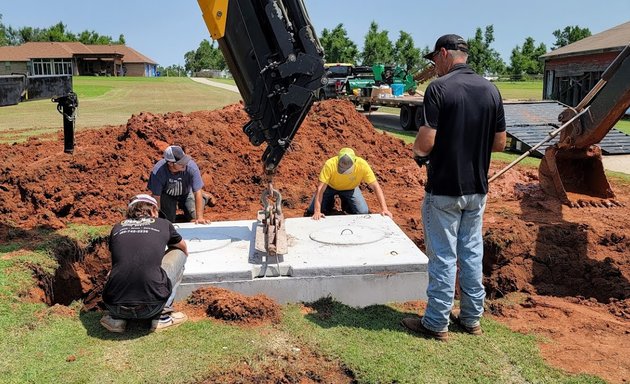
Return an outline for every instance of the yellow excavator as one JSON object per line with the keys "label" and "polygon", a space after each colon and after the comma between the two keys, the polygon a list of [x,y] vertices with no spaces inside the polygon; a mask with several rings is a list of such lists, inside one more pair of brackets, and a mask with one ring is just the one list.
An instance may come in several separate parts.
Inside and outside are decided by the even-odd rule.
{"label": "yellow excavator", "polygon": [[254,146],[268,143],[262,158],[268,186],[261,195],[263,210],[259,212],[256,239],[256,249],[273,256],[287,253],[287,246],[280,192],[273,188],[272,176],[296,133],[319,93],[319,89],[327,83],[323,49],[316,35],[302,0],[198,0],[205,22],[212,37],[218,44],[243,99],[245,110],[251,120],[242,129]]}
{"label": "yellow excavator", "polygon": [[[245,110],[251,120],[242,128],[254,146],[268,143],[262,158],[268,186],[261,196],[264,209],[259,212],[259,225],[256,238],[256,248],[270,255],[286,253],[286,236],[279,192],[273,188],[272,177],[279,163],[322,87],[328,82],[324,65],[324,51],[317,37],[302,0],[198,0],[205,22],[212,37],[218,44],[243,99]],[[561,134],[559,143],[547,149],[539,170],[541,187],[548,193],[557,196],[566,204],[580,204],[578,194],[604,199],[615,197],[603,171],[601,151],[596,145],[623,115],[630,105],[630,48],[627,47],[604,73],[600,81],[578,106],[566,109],[559,117],[563,125],[550,134],[548,141]],[[426,80],[434,75],[434,68],[430,67],[416,76],[415,80]],[[491,181],[520,160],[494,176]]]}

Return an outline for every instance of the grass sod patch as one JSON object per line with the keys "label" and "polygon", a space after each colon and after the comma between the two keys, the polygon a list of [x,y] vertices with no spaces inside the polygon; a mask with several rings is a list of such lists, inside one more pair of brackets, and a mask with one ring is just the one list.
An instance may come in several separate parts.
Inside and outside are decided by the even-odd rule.
{"label": "grass sod patch", "polygon": [[630,135],[630,118],[626,118],[621,120],[615,125],[615,128],[624,133],[628,135]]}
{"label": "grass sod patch", "polygon": [[299,336],[304,343],[344,362],[354,373],[359,383],[468,383],[472,382],[493,383],[543,382],[558,383],[603,383],[599,378],[584,375],[570,376],[547,366],[540,356],[533,337],[512,333],[506,328],[486,318],[482,323],[486,334],[480,337],[474,337],[460,332],[451,332],[449,342],[445,343],[424,339],[407,333],[399,324],[402,318],[411,315],[397,310],[389,306],[373,306],[361,309],[352,308],[339,303],[327,303],[314,305],[319,311],[303,316],[297,306],[289,306],[282,324],[290,334]]}
{"label": "grass sod patch", "polygon": [[14,338],[11,334],[2,345],[5,355],[11,358],[3,369],[4,377],[10,377],[12,382],[18,383],[27,382],[144,383],[151,382],[170,383],[195,382],[231,368],[242,362],[259,360],[265,349],[265,337],[259,328],[243,329],[210,321],[188,322],[174,329],[154,334],[138,329],[119,335],[109,333],[99,325],[100,313],[87,313],[72,317],[49,314],[42,317],[37,327],[27,333]]}

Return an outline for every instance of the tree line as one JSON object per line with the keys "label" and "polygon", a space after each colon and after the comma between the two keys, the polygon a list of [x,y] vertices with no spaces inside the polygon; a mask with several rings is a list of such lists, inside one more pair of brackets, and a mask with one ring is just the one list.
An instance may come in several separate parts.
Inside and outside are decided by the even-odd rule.
{"label": "tree line", "polygon": [[68,30],[67,26],[61,22],[46,28],[39,28],[27,26],[19,28],[4,25],[2,21],[2,14],[0,14],[0,46],[19,45],[30,42],[80,42],[84,44],[93,45],[125,44],[124,34],[120,34],[118,40],[114,40],[111,36],[102,35],[94,31],[86,30],[76,34]]}
{"label": "tree line", "polygon": [[[433,50],[427,46],[420,48],[416,47],[412,36],[407,32],[400,30],[397,40],[391,41],[388,30],[381,30],[376,22],[372,21],[364,39],[363,49],[360,53],[357,45],[348,36],[347,31],[342,22],[332,29],[323,29],[320,35],[320,42],[324,49],[326,62],[358,64],[371,66],[377,64],[399,65],[411,72],[419,71],[430,63],[422,57]],[[486,75],[509,76],[514,79],[520,79],[528,75],[533,76],[542,74],[544,69],[539,57],[548,52],[545,43],[537,44],[532,37],[526,37],[523,43],[513,47],[508,65],[491,45],[495,41],[493,24],[484,28],[477,28],[473,38],[468,39],[469,53],[468,63],[479,74]],[[205,69],[226,69],[226,64],[220,51],[215,43],[204,39],[198,48],[185,54],[185,71],[192,73]],[[568,26],[551,32],[556,39],[553,50],[590,36],[590,29],[577,26]]]}
{"label": "tree line", "polygon": [[[411,72],[419,71],[430,63],[422,57],[433,49],[427,46],[418,49],[410,33],[400,30],[397,40],[391,41],[388,30],[381,30],[376,22],[372,20],[363,42],[363,50],[359,51],[357,44],[348,37],[347,31],[342,22],[332,29],[323,29],[320,35],[320,40],[325,52],[325,61],[332,63],[346,63],[366,65],[370,66],[376,64],[399,65]],[[493,24],[484,28],[477,28],[473,38],[468,39],[469,53],[468,63],[478,74],[487,75],[508,76],[517,79],[527,75],[541,75],[544,69],[539,57],[548,51],[544,43],[537,44],[532,37],[526,37],[523,43],[512,49],[509,64],[505,63],[491,44],[495,41]],[[19,28],[4,25],[0,13],[0,46],[19,45],[28,42],[54,41],[59,42],[80,42],[86,44],[125,44],[125,39],[122,33],[116,41],[110,36],[87,30],[76,34],[68,30],[66,25],[60,22],[48,28],[23,27]],[[204,39],[196,50],[187,51],[184,56],[184,66],[172,65],[166,67],[160,66],[157,71],[170,76],[178,76],[187,73],[193,74],[204,69],[222,70],[228,68],[223,56],[215,42]],[[556,40],[552,49],[556,49],[592,35],[589,29],[576,26],[568,26],[552,32]]]}

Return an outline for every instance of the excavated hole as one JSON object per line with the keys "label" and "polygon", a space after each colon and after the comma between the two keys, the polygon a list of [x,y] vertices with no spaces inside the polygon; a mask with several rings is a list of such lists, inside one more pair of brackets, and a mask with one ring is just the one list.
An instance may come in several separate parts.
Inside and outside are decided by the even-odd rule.
{"label": "excavated hole", "polygon": [[84,247],[69,239],[63,239],[55,249],[54,253],[59,265],[52,277],[38,268],[34,268],[34,273],[38,280],[38,287],[43,290],[43,299],[45,303],[51,306],[56,304],[69,305],[74,301],[79,300],[83,301],[85,310],[95,309],[101,305],[101,295],[107,274],[111,267],[111,260],[108,248],[108,237],[103,237],[94,240]]}

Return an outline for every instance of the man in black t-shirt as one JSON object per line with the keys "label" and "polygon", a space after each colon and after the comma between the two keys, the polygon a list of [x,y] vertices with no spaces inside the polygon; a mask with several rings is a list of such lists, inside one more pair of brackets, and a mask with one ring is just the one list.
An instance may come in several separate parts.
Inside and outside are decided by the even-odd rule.
{"label": "man in black t-shirt", "polygon": [[[488,188],[488,174],[491,152],[504,150],[506,140],[504,111],[500,93],[494,85],[474,72],[466,63],[468,56],[468,44],[461,36],[451,34],[440,37],[436,42],[434,51],[424,57],[435,63],[438,78],[428,85],[424,98],[425,124],[419,130],[414,143],[414,154],[428,161],[427,172],[428,180],[426,185],[422,213],[426,250],[429,260],[428,269],[429,281],[427,289],[428,302],[423,318],[407,318],[402,321],[403,326],[422,335],[440,340],[447,340],[449,317],[468,333],[478,335],[482,333],[480,322],[483,312],[485,292],[482,282],[482,263],[483,251],[482,224]],[[458,265],[461,295],[459,317],[452,314],[455,291],[455,283]]]}
{"label": "man in black t-shirt", "polygon": [[110,234],[109,247],[112,257],[112,268],[103,291],[103,301],[110,313],[101,318],[101,324],[111,332],[124,332],[127,319],[152,319],[151,329],[157,331],[182,323],[188,318],[182,312],[173,312],[172,306],[177,288],[181,281],[187,256],[187,248],[185,242],[169,221],[158,217],[158,203],[151,195],[141,194],[134,197],[128,206],[126,219],[114,225]]}

